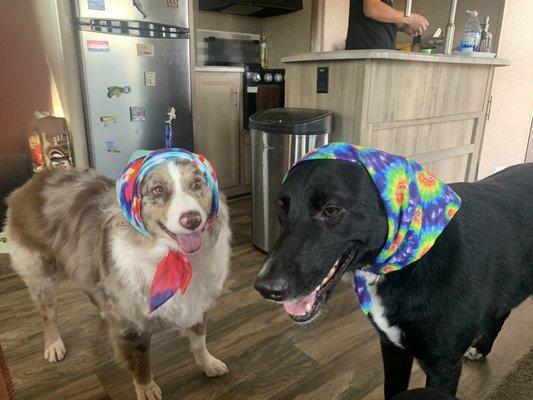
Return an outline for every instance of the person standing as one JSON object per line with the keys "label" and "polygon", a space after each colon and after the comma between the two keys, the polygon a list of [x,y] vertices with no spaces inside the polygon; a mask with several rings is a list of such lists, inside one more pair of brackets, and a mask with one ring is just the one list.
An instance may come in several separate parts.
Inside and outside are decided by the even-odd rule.
{"label": "person standing", "polygon": [[345,50],[368,49],[395,49],[396,32],[399,30],[414,37],[420,35],[427,30],[429,24],[426,18],[422,15],[413,13],[408,17],[404,17],[404,12],[393,8],[393,0],[350,0],[349,23]]}

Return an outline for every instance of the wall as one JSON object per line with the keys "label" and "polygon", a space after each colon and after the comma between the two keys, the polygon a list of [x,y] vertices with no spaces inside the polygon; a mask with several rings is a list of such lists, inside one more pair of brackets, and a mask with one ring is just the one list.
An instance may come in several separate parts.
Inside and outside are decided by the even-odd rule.
{"label": "wall", "polygon": [[505,166],[523,162],[530,133],[533,115],[533,52],[527,50],[532,46],[527,47],[524,38],[533,37],[533,27],[530,22],[533,14],[533,2],[529,0],[513,0],[506,2],[503,19],[498,56],[510,60],[511,66],[497,68],[494,76],[492,90],[493,99],[490,118],[487,122],[480,161],[478,177],[482,178]]}
{"label": "wall", "polygon": [[36,38],[35,19],[30,1],[23,1],[0,0],[0,36],[2,40],[2,46],[0,46],[0,86],[1,90],[0,101],[0,155],[14,153],[26,153],[26,134],[34,119],[33,114],[35,110],[51,110],[50,77],[46,59],[41,46]]}
{"label": "wall", "polygon": [[269,51],[269,68],[284,68],[281,62],[281,58],[289,55],[306,52],[309,52],[311,48],[311,26],[312,0],[303,0],[303,9],[300,11],[278,16],[267,18],[263,20],[263,33],[266,37]]}
{"label": "wall", "polygon": [[[490,17],[490,24],[489,31],[493,33],[493,40],[495,44],[498,42],[501,23],[502,10],[505,0],[459,0],[458,3],[455,22],[456,30],[454,41],[454,46],[460,42],[464,28],[468,18],[467,10],[477,10],[481,23],[486,15]],[[427,18],[430,24],[428,31],[423,35],[423,39],[430,39],[439,26],[442,30],[444,35],[446,26],[449,18],[450,4],[450,0],[413,0],[412,11],[423,15]],[[407,35],[399,32],[397,38],[397,43],[411,43],[412,39]],[[394,7],[401,10],[405,10],[405,0],[395,0]]]}
{"label": "wall", "polygon": [[329,0],[324,3],[324,18],[323,25],[326,29],[324,30],[323,47],[325,51],[338,50],[343,50],[345,46],[348,24],[348,17],[350,4],[350,0]]}
{"label": "wall", "polygon": [[195,29],[204,29],[248,33],[261,34],[263,29],[262,20],[258,18],[217,12],[203,11],[199,10],[199,0],[192,0],[193,7],[194,23]]}

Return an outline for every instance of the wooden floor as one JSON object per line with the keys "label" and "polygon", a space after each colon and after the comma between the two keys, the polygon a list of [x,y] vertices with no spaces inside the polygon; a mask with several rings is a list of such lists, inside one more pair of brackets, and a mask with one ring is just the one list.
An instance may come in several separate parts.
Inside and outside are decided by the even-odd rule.
{"label": "wooden floor", "polygon": [[[252,247],[250,237],[251,223],[249,199],[232,202],[232,224],[234,231],[234,241],[231,271],[224,293],[210,314],[208,326],[208,346],[212,353],[226,362],[230,370],[230,375],[213,379],[206,378],[195,366],[189,353],[187,340],[173,331],[158,335],[153,340],[152,357],[153,372],[167,399],[363,399],[382,399],[382,370],[377,335],[364,315],[356,309],[354,295],[348,283],[342,283],[329,301],[327,315],[317,322],[305,327],[295,326],[280,308],[264,300],[253,290],[252,283],[264,258],[263,254]],[[62,286],[59,311],[60,330],[67,349],[67,357],[59,364],[50,364],[43,359],[42,333],[38,317],[21,280],[9,269],[0,270],[0,342],[12,374],[18,400],[71,399],[132,399],[134,394],[128,373],[114,361],[104,323],[85,296],[68,284]],[[482,399],[492,387],[533,344],[533,303],[529,300],[511,314],[487,362],[481,363],[465,362],[459,392],[460,399]],[[424,376],[416,365],[413,370],[412,386],[423,386]]]}

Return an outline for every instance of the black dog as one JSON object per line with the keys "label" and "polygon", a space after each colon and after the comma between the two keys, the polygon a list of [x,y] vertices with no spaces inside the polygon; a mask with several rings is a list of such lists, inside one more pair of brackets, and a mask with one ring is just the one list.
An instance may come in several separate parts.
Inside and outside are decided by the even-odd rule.
{"label": "black dog", "polygon": [[[385,398],[389,399],[408,387],[413,357],[417,359],[427,376],[427,385],[455,395],[461,371],[461,358],[466,351],[472,359],[486,356],[510,311],[533,293],[533,163],[512,167],[476,183],[459,183],[450,185],[462,199],[462,207],[427,254],[418,261],[401,270],[384,275],[372,286],[372,300],[382,306],[370,318],[380,334],[385,376]],[[381,198],[366,170],[357,164],[338,160],[312,160],[297,165],[281,188],[277,205],[282,231],[254,285],[265,298],[283,302],[289,315],[298,322],[308,321],[317,316],[329,293],[344,272],[362,267],[372,262],[384,245],[387,232],[386,215]]]}

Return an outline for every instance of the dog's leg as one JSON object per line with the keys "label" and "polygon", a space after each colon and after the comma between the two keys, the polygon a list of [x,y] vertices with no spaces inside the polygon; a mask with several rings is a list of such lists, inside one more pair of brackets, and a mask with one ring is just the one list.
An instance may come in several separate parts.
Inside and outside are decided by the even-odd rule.
{"label": "dog's leg", "polygon": [[456,394],[460,376],[461,376],[462,364],[460,360],[454,363],[445,360],[441,360],[433,366],[429,367],[422,362],[421,365],[426,374],[426,387],[431,387],[439,389],[453,396]]}
{"label": "dog's leg", "polygon": [[479,338],[474,343],[467,351],[464,355],[466,359],[467,358],[475,361],[484,359],[490,352],[492,348],[494,342],[510,312],[508,312],[500,318],[491,321],[491,322],[487,328]]}
{"label": "dog's leg", "polygon": [[10,255],[12,266],[19,274],[28,288],[31,297],[40,315],[44,333],[44,358],[50,362],[57,362],[64,358],[66,352],[65,347],[58,330],[56,317],[57,297],[59,282],[61,277],[54,260],[37,251],[30,250],[15,241],[11,243]]}
{"label": "dog's leg", "polygon": [[138,332],[131,330],[125,330],[120,328],[115,322],[108,319],[110,329],[110,333],[117,357],[125,363],[132,376],[134,386],[137,400],[162,400],[162,393],[160,388],[154,381],[151,373],[149,356],[150,340],[150,334]]}
{"label": "dog's leg", "polygon": [[381,339],[381,349],[384,368],[385,381],[384,385],[385,389],[385,399],[388,400],[395,396],[395,395],[408,389],[411,372],[413,357],[408,352],[388,341]]}
{"label": "dog's leg", "polygon": [[206,317],[204,314],[204,321],[186,329],[185,332],[189,339],[192,354],[196,363],[208,377],[220,376],[228,373],[228,369],[225,363],[212,356],[207,349],[206,344]]}
{"label": "dog's leg", "polygon": [[65,357],[66,349],[58,331],[56,310],[57,304],[57,293],[59,284],[59,280],[53,276],[51,277],[41,278],[38,282],[34,281],[28,285],[31,297],[35,303],[40,314],[44,333],[44,358],[50,362],[56,362],[61,360]]}

